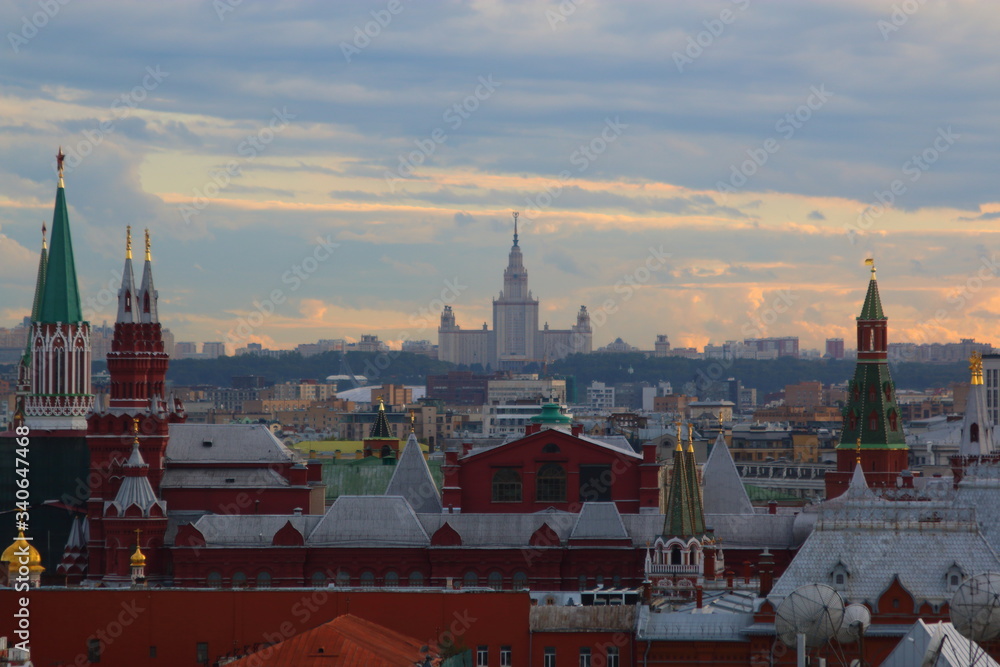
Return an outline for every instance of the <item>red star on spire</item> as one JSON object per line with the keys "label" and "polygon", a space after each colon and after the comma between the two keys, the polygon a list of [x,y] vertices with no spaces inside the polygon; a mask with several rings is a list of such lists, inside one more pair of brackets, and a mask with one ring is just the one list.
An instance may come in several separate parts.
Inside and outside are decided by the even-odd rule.
{"label": "red star on spire", "polygon": [[61,177],[63,170],[63,165],[65,157],[62,151],[60,146],[56,157],[57,159],[57,169]]}

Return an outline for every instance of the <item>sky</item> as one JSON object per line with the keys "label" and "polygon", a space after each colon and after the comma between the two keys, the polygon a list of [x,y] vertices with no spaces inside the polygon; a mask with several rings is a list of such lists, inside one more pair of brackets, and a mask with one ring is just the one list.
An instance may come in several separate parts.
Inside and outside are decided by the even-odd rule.
{"label": "sky", "polygon": [[477,328],[489,320],[511,244],[512,211],[519,211],[520,244],[542,321],[568,329],[582,303],[592,312],[595,348],[619,337],[644,350],[662,333],[677,347],[750,337],[798,335],[803,347],[821,348],[827,337],[844,337],[850,347],[869,275],[864,259],[874,257],[892,341],[945,342],[971,338],[1000,345],[995,329],[1000,308],[996,227],[1000,214],[996,159],[1000,152],[1000,9],[994,3],[928,0],[648,2],[413,2],[406,0],[271,2],[240,0],[159,3],[37,0],[0,2],[0,326],[14,326],[30,311],[42,222],[52,219],[57,147],[68,155],[65,179],[84,314],[94,324],[113,319],[127,225],[150,230],[161,319],[177,339],[290,349],[301,342],[375,334],[394,345],[405,339],[435,339],[440,310],[450,304],[460,325]]}

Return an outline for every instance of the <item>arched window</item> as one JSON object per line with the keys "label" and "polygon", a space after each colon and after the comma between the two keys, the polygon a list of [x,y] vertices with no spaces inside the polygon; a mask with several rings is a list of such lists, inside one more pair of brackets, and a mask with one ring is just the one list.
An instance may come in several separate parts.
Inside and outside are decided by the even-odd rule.
{"label": "arched window", "polygon": [[256,588],[270,588],[272,579],[270,573],[266,571],[262,571],[257,574],[256,581]]}
{"label": "arched window", "polygon": [[233,588],[245,588],[247,584],[247,575],[241,571],[237,571],[233,573],[231,581]]}
{"label": "arched window", "polygon": [[463,580],[463,588],[470,588],[477,587],[479,584],[478,574],[474,570],[470,570],[465,573]]}
{"label": "arched window", "polygon": [[683,556],[680,547],[675,545],[670,550],[670,565],[681,565]]}
{"label": "arched window", "polygon": [[501,468],[494,473],[492,481],[492,502],[522,502],[522,483],[520,474],[514,469],[510,468]]}
{"label": "arched window", "polygon": [[542,452],[549,454],[552,453],[560,453],[560,448],[554,443],[548,443],[542,447]]}
{"label": "arched window", "polygon": [[849,415],[849,429],[854,430],[857,426],[857,416],[852,410]]}
{"label": "arched window", "polygon": [[397,572],[393,570],[390,570],[385,573],[384,580],[384,584],[386,587],[390,587],[394,588],[399,587],[399,576]]}
{"label": "arched window", "polygon": [[514,574],[512,580],[513,586],[513,590],[523,590],[527,588],[528,584],[528,579],[527,574],[523,571],[518,570]]}
{"label": "arched window", "polygon": [[898,422],[897,414],[894,409],[889,412],[889,424],[890,430],[894,431],[898,430],[897,426]]}
{"label": "arched window", "polygon": [[375,588],[375,577],[373,572],[367,570],[361,573],[360,580],[360,584],[362,588]]}
{"label": "arched window", "polygon": [[349,572],[341,570],[342,571],[338,571],[336,578],[336,585],[339,587],[349,587],[351,584],[351,578]]}
{"label": "arched window", "polygon": [[218,571],[214,570],[210,571],[207,577],[207,583],[208,587],[213,588],[221,588],[222,584],[222,574]]}
{"label": "arched window", "polygon": [[411,572],[409,576],[409,586],[414,587],[420,587],[424,586],[424,576],[421,571],[416,570]]}
{"label": "arched window", "polygon": [[873,384],[869,386],[868,396],[869,400],[874,401],[876,398],[876,389],[874,384]]}
{"label": "arched window", "polygon": [[488,586],[494,590],[502,590],[503,586],[503,577],[501,572],[494,570],[489,574],[488,579]]}
{"label": "arched window", "polygon": [[587,589],[587,577],[584,573],[578,576],[578,590],[583,591]]}
{"label": "arched window", "polygon": [[971,442],[979,443],[979,427],[977,423],[973,423],[970,427],[970,431],[969,435],[970,439],[970,443]]}
{"label": "arched window", "polygon": [[612,586],[617,589],[622,587],[622,583],[621,576],[619,575],[614,575],[612,581]]}
{"label": "arched window", "polygon": [[315,587],[327,587],[327,577],[325,571],[319,570],[312,574],[311,579],[311,585]]}
{"label": "arched window", "polygon": [[560,464],[549,463],[542,466],[536,476],[536,500],[540,502],[566,502],[566,472]]}
{"label": "arched window", "polygon": [[869,415],[869,430],[878,430],[878,414],[874,411]]}

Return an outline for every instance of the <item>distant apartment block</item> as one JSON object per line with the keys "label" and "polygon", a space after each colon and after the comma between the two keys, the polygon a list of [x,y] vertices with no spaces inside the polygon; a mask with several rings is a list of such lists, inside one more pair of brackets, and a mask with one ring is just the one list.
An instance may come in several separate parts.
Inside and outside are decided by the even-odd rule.
{"label": "distant apartment block", "polygon": [[844,338],[826,338],[825,356],[837,360],[844,359],[845,355]]}
{"label": "distant apartment block", "polygon": [[799,358],[799,339],[796,335],[787,337],[753,338],[744,339],[744,344],[748,346],[755,347],[757,352],[756,359],[763,359],[785,357]]}
{"label": "distant apartment block", "polygon": [[609,386],[602,382],[593,381],[587,389],[587,403],[592,409],[599,410],[610,410],[615,407],[615,391],[614,387]]}
{"label": "distant apartment block", "polygon": [[888,360],[894,362],[950,363],[954,362],[967,361],[973,352],[978,352],[985,355],[991,354],[994,350],[989,343],[979,343],[969,337],[957,343],[930,343],[926,344],[906,343],[888,343]]}
{"label": "distant apartment block", "polygon": [[500,379],[492,379],[488,381],[486,403],[492,405],[498,404],[531,403],[539,404],[547,402],[566,403],[566,381],[562,379],[540,379],[537,374],[519,374]]}
{"label": "distant apartment block", "polygon": [[206,358],[213,359],[224,356],[226,356],[226,347],[224,342],[204,342],[202,346],[202,353]]}

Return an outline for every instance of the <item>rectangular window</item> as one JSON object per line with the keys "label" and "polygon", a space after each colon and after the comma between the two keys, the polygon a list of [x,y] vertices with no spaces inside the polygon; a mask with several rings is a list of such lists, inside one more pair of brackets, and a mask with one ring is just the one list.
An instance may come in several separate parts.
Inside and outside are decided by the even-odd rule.
{"label": "rectangular window", "polygon": [[545,647],[544,652],[543,667],[556,667],[556,649],[553,647]]}
{"label": "rectangular window", "polygon": [[512,650],[510,646],[502,646],[500,650],[500,667],[512,667]]}
{"label": "rectangular window", "polygon": [[196,663],[202,665],[208,665],[209,661],[208,652],[208,642],[198,642],[196,645]]}
{"label": "rectangular window", "polygon": [[482,646],[478,646],[476,654],[476,667],[488,667],[488,646],[484,646],[480,645]]}
{"label": "rectangular window", "polygon": [[157,647],[155,646],[150,646],[149,649],[149,657],[152,658],[156,658],[157,656]]}
{"label": "rectangular window", "polygon": [[582,502],[608,502],[612,500],[611,489],[613,476],[610,465],[581,465],[579,476],[579,497]]}
{"label": "rectangular window", "polygon": [[609,647],[607,650],[607,658],[606,663],[607,667],[620,667],[620,662],[619,647]]}
{"label": "rectangular window", "polygon": [[89,639],[87,645],[87,649],[88,661],[92,663],[100,663],[101,659],[101,643],[99,639]]}
{"label": "rectangular window", "polygon": [[591,648],[587,647],[581,647],[579,651],[579,667],[591,667]]}

